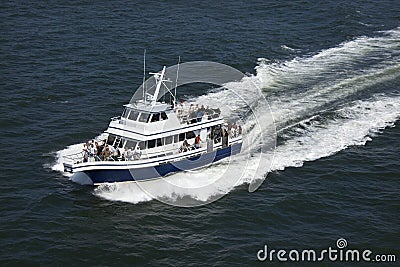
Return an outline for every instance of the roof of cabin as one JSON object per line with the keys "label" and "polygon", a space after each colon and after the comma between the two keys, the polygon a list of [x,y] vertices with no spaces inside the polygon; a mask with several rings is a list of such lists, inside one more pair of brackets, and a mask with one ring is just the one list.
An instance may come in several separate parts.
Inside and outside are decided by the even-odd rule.
{"label": "roof of cabin", "polygon": [[157,102],[153,105],[150,103],[136,102],[138,103],[130,103],[123,106],[125,107],[141,111],[154,112],[152,113],[157,112],[165,111],[171,109],[171,105],[170,104]]}

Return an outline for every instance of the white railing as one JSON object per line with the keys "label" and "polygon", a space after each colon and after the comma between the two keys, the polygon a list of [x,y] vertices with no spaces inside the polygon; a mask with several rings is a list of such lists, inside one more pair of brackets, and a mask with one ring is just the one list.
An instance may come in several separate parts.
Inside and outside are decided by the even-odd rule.
{"label": "white railing", "polygon": [[205,117],[207,120],[211,120],[211,119],[220,117],[220,113],[213,109],[197,110],[186,110],[182,108],[178,108],[176,112],[177,116],[181,123],[186,124],[193,124],[199,122],[201,122]]}
{"label": "white railing", "polygon": [[[81,163],[95,161],[126,161],[143,160],[147,159],[163,157],[171,155],[185,154],[187,152],[192,152],[197,151],[201,154],[207,152],[207,146],[207,141],[202,143],[202,147],[196,149],[195,144],[184,147],[174,148],[155,152],[149,152],[145,149],[141,152],[140,156],[134,154],[129,158],[122,155],[117,157],[115,156],[111,156],[106,159],[102,157],[96,155],[92,156],[87,155],[87,157],[85,160],[85,153],[89,152],[83,151],[63,156],[64,162],[71,165]],[[229,137],[227,145],[231,145],[240,141],[242,136],[238,134],[234,137]],[[222,136],[212,140],[214,142],[214,146],[222,144]]]}
{"label": "white railing", "polygon": [[84,152],[82,151],[77,153],[76,153],[63,156],[64,160],[64,162],[73,163],[82,162],[84,157]]}

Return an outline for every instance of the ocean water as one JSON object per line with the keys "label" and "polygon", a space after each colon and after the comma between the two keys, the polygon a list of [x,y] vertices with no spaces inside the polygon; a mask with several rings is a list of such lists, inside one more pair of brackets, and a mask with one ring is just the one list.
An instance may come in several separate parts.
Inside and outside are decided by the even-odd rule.
{"label": "ocean water", "polygon": [[[229,1],[221,3],[214,1],[149,3],[145,1],[48,1],[23,2],[11,1],[0,3],[0,81],[1,95],[0,140],[0,266],[75,266],[79,265],[120,266],[249,266],[282,265],[286,263],[257,261],[257,252],[265,246],[275,249],[324,249],[335,246],[338,238],[346,238],[349,248],[370,249],[375,253],[400,255],[400,189],[398,181],[400,177],[400,4],[396,1]],[[149,72],[176,64],[179,56],[183,62],[202,60],[219,62],[236,68],[250,77],[229,86],[246,89],[250,80],[261,87],[274,117],[278,138],[271,169],[261,187],[253,193],[248,192],[248,180],[244,179],[234,187],[220,187],[194,195],[160,189],[159,193],[172,198],[178,196],[204,200],[219,192],[226,196],[211,204],[194,208],[178,208],[158,202],[131,185],[93,188],[75,183],[60,171],[60,156],[78,144],[101,133],[107,126],[111,117],[118,116],[142,80],[144,49]],[[235,99],[216,88],[196,88],[181,92],[184,99],[218,104],[231,103]],[[221,164],[195,174],[200,177],[210,177],[225,167]],[[190,179],[192,174],[177,174],[170,179]],[[348,265],[344,262],[323,261],[320,265]],[[233,166],[240,169],[244,166],[238,159]]]}

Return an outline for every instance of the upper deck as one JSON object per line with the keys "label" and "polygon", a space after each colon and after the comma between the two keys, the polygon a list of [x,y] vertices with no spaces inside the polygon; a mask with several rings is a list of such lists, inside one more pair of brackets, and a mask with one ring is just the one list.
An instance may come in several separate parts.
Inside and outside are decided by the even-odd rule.
{"label": "upper deck", "polygon": [[184,132],[202,129],[223,123],[223,118],[219,109],[213,109],[206,107],[193,104],[187,105],[181,104],[174,108],[169,104],[156,102],[155,106],[146,105],[143,103],[138,103],[137,105],[127,104],[121,116],[113,118],[106,132],[112,134],[126,137],[137,140],[146,140],[156,138],[160,138]]}
{"label": "upper deck", "polygon": [[[164,82],[170,82],[170,79],[165,79],[166,69],[165,65],[161,72],[153,73],[153,85],[146,89],[142,88],[141,98],[133,100],[128,104],[124,106],[125,108],[121,116],[113,118],[106,132],[113,135],[124,137],[140,141],[144,141],[156,138],[161,138],[190,131],[201,130],[224,122],[219,109],[211,109],[207,107],[192,104],[188,105],[182,104],[177,104],[176,97],[176,90],[173,94],[171,90]],[[159,96],[160,92],[164,87],[172,98],[171,104],[167,103],[161,101]]]}

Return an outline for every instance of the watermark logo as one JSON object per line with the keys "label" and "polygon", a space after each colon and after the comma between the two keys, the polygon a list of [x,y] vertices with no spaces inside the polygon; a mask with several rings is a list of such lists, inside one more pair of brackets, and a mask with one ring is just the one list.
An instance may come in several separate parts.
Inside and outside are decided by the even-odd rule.
{"label": "watermark logo", "polygon": [[347,243],[346,239],[342,238],[339,238],[336,243],[336,244],[339,249],[343,249],[343,248],[347,247]]}
{"label": "watermark logo", "polygon": [[396,262],[396,254],[375,254],[369,249],[360,250],[358,249],[347,249],[348,244],[347,240],[343,238],[339,238],[336,242],[336,247],[330,247],[319,251],[312,249],[304,249],[300,250],[296,249],[289,250],[281,249],[277,250],[268,248],[268,244],[263,246],[265,247],[257,252],[257,259],[260,261],[267,261],[271,262],[275,261],[282,262],[290,261],[297,262],[313,262],[328,261],[337,262],[335,261],[344,262]]}

